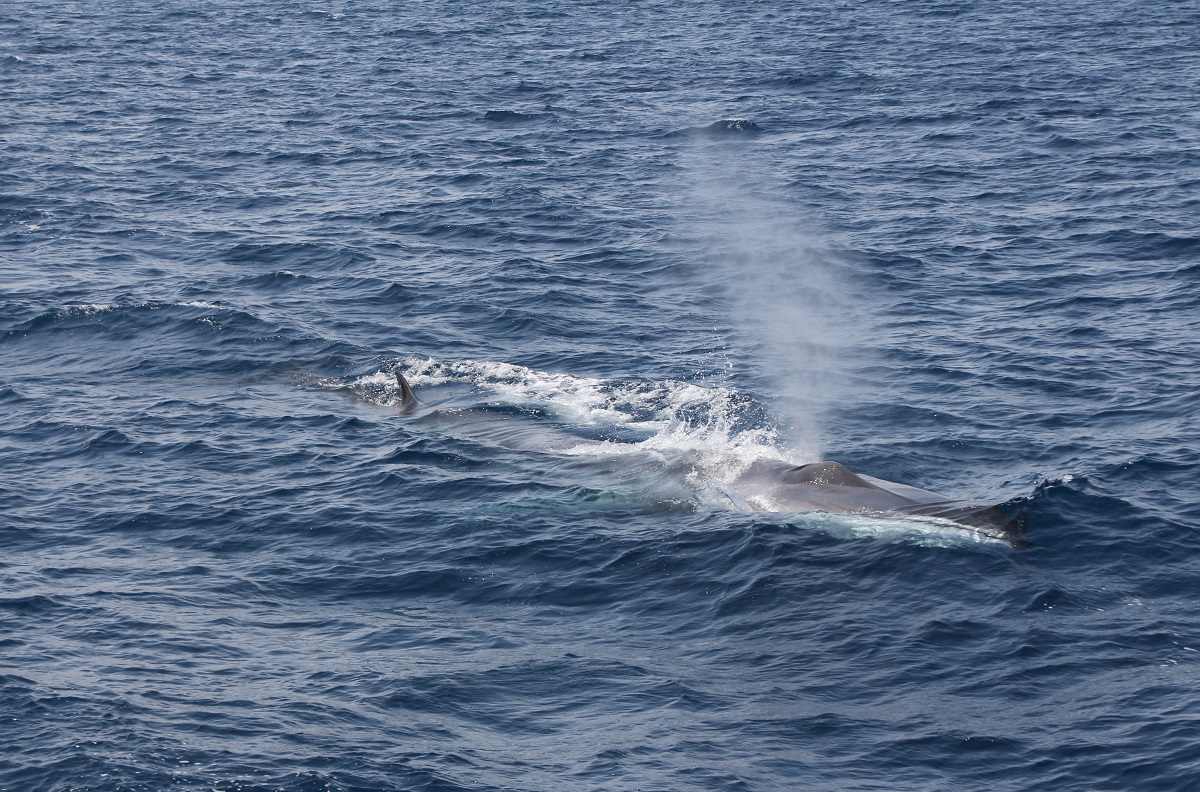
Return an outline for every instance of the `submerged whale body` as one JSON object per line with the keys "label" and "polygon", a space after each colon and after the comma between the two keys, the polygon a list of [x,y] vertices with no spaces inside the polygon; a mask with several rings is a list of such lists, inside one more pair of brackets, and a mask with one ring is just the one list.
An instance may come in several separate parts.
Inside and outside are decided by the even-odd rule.
{"label": "submerged whale body", "polygon": [[671,132],[666,135],[667,139],[688,138],[703,138],[716,139],[733,138],[756,135],[763,131],[759,125],[749,119],[727,119],[714,122],[706,126],[688,128]]}
{"label": "submerged whale body", "polygon": [[[780,460],[757,460],[726,485],[732,496],[750,510],[783,513],[817,511],[839,514],[855,514],[884,517],[938,518],[951,521],[983,537],[1004,541],[1015,547],[1027,547],[1024,505],[1016,502],[996,505],[952,499],[933,492],[853,472],[839,462],[825,461],[796,466]],[[502,417],[468,410],[455,413],[455,417],[466,420],[470,416],[477,425],[472,435],[485,434],[490,442],[516,450],[561,451],[598,442],[565,433],[515,423]],[[394,374],[400,391],[399,407],[406,413],[413,413],[421,404],[400,371]]]}

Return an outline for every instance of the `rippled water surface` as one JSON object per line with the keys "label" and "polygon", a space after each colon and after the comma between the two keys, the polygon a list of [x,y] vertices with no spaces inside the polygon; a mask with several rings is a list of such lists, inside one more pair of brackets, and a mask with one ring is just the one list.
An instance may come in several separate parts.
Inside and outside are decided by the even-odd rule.
{"label": "rippled water surface", "polygon": [[[480,3],[44,2],[0,6],[0,790],[809,789],[1184,790],[1199,784],[1200,396],[1200,12],[1193,3],[999,2]],[[753,461],[838,459],[856,471],[965,498],[1025,507],[1030,548],[1019,549],[943,521],[756,510],[732,486]],[[394,371],[406,373],[422,405],[402,410]]]}

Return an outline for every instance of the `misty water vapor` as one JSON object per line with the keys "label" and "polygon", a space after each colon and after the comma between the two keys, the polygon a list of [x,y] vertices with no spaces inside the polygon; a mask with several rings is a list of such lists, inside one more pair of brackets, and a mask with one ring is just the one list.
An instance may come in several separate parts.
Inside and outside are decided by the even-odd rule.
{"label": "misty water vapor", "polygon": [[830,410],[840,403],[851,388],[850,360],[861,360],[861,343],[868,317],[854,304],[852,279],[845,261],[828,247],[817,225],[765,175],[772,171],[741,144],[725,143],[696,147],[688,152],[687,171],[691,182],[684,192],[691,204],[682,212],[696,224],[691,230],[704,246],[705,275],[724,293],[730,342],[740,347],[737,359],[751,361],[750,382],[761,389],[773,411],[781,432],[799,459],[822,459]]}

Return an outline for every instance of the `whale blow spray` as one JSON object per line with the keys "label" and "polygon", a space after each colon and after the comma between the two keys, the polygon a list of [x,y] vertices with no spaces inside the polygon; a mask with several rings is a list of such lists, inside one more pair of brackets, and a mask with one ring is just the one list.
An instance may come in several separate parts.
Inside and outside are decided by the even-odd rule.
{"label": "whale blow spray", "polygon": [[753,174],[771,172],[738,146],[712,146],[693,150],[694,210],[711,277],[724,292],[729,313],[729,332],[739,348],[738,365],[748,367],[770,397],[783,434],[798,455],[815,460],[821,458],[830,409],[844,402],[851,388],[851,361],[862,362],[869,312],[855,308],[847,261],[831,250],[800,209],[787,200],[767,193],[765,185],[753,181]]}

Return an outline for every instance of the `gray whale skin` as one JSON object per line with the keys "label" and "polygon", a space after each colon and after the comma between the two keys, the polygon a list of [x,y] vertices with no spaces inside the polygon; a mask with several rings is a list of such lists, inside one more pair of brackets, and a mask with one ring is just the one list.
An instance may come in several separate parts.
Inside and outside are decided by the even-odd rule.
{"label": "gray whale skin", "polygon": [[838,462],[826,461],[796,466],[781,461],[761,460],[754,463],[729,485],[753,510],[776,512],[824,511],[837,514],[863,514],[900,517],[925,517],[946,519],[968,528],[981,536],[1004,541],[1015,547],[1028,547],[1029,543],[1025,536],[1026,509],[1023,503],[1013,502],[997,505],[951,499],[933,492],[865,475],[856,474]]}

